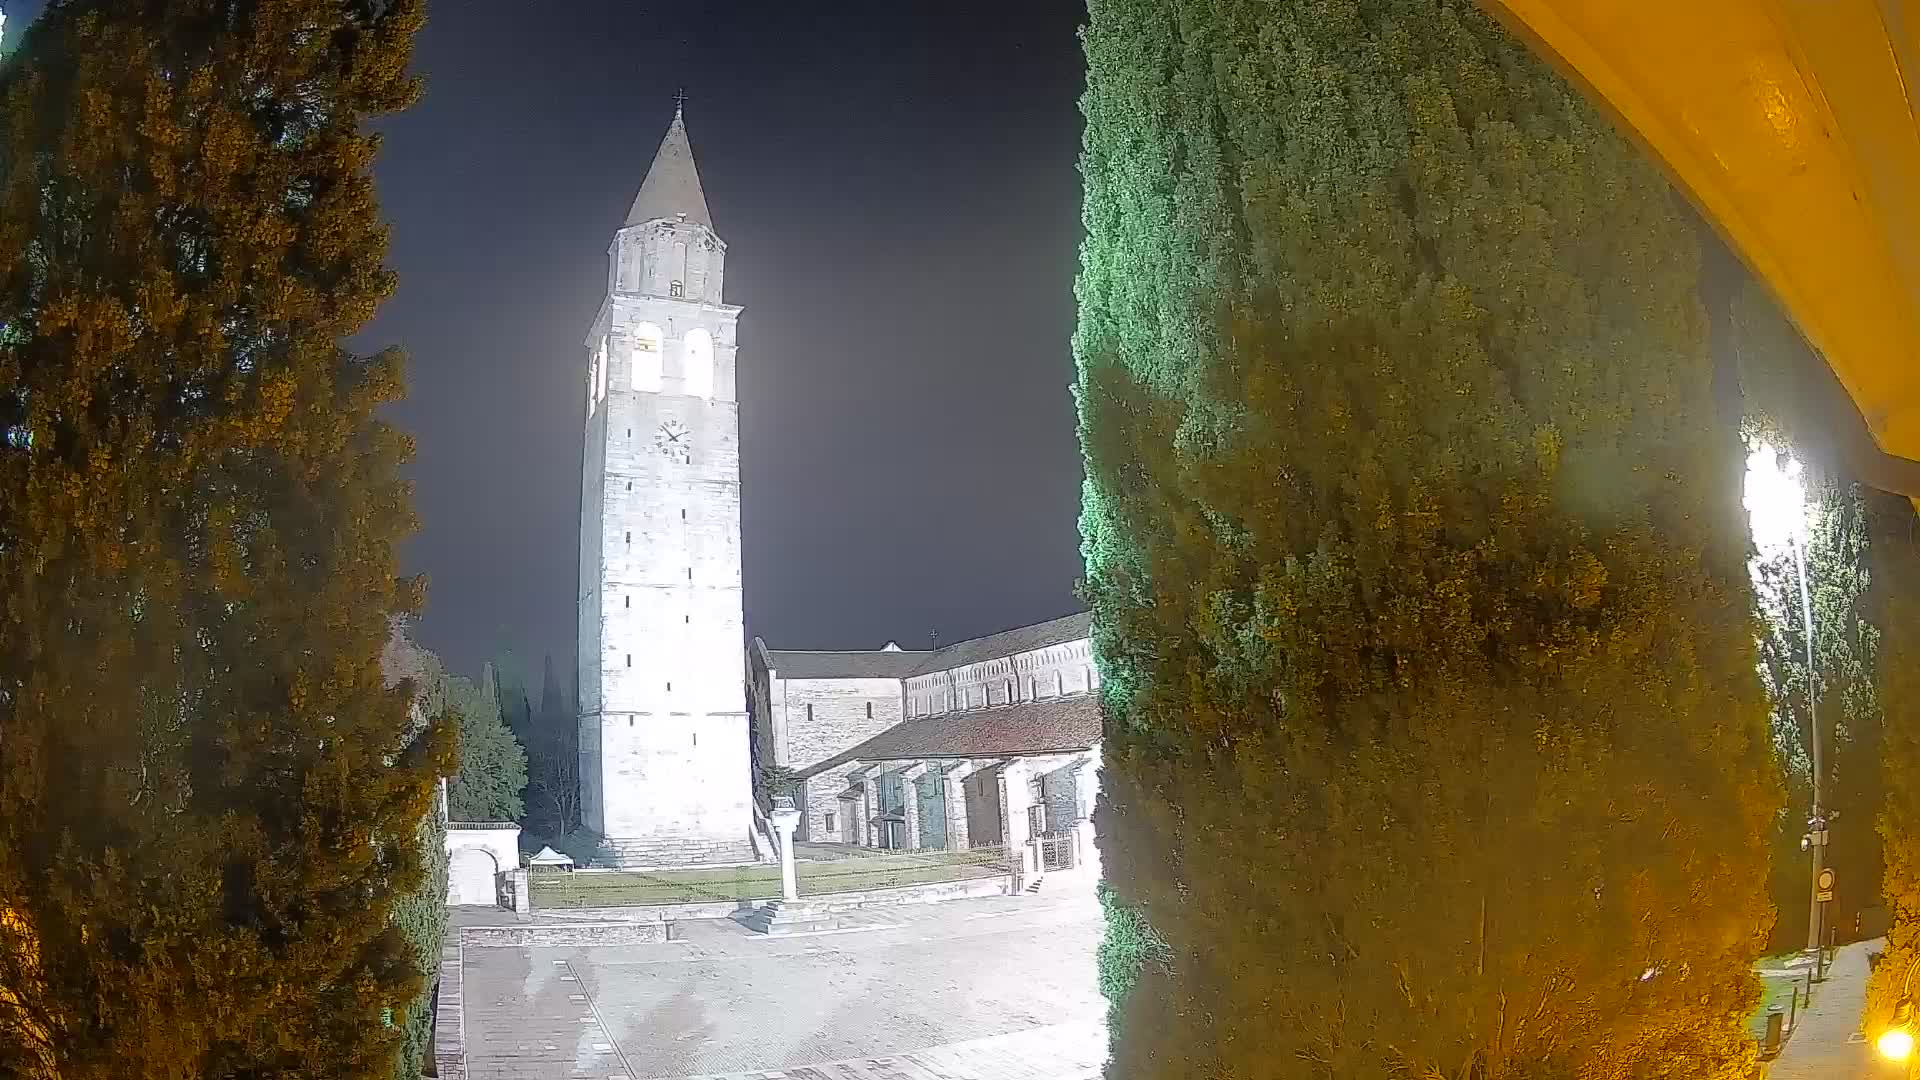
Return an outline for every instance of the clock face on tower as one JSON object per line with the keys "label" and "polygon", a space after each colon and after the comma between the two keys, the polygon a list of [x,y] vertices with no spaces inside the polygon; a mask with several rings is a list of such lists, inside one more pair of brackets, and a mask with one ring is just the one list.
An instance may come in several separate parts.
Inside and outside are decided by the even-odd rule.
{"label": "clock face on tower", "polygon": [[660,425],[655,436],[656,447],[663,456],[672,461],[684,464],[690,462],[691,450],[691,436],[687,428],[678,419],[669,419]]}

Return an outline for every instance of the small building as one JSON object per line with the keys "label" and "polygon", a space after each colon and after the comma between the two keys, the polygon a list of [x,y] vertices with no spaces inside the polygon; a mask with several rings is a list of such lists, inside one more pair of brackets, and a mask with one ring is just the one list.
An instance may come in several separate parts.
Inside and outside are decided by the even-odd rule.
{"label": "small building", "polygon": [[757,637],[750,652],[750,690],[755,763],[781,766],[796,781],[795,802],[802,815],[796,838],[807,842],[899,850],[961,850],[1004,844],[1028,877],[1097,863],[1090,820],[1098,789],[1100,714],[1089,637],[1090,617],[1084,613],[930,650],[908,652],[891,643],[879,650],[832,652],[771,650]]}

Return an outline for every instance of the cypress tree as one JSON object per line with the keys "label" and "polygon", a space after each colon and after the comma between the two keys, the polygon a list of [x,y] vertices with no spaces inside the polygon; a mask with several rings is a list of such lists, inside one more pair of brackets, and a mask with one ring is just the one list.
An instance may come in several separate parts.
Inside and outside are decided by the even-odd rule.
{"label": "cypress tree", "polygon": [[453,820],[466,822],[517,821],[524,814],[523,792],[527,785],[527,756],[502,719],[495,697],[480,685],[458,676],[449,679],[445,695],[460,733],[459,768],[448,784],[449,814]]}
{"label": "cypress tree", "polygon": [[1098,0],[1090,6],[1077,394],[1087,472],[1081,527],[1106,711],[1101,842],[1118,932],[1148,946],[1115,950],[1112,1076],[1739,1076],[1753,1054],[1742,1024],[1755,992],[1749,964],[1766,932],[1765,837],[1778,799],[1757,672],[1734,431],[1717,423],[1695,236],[1662,178],[1560,81],[1470,4],[1448,0]]}
{"label": "cypress tree", "polygon": [[1863,1028],[1871,1040],[1884,1029],[1903,993],[1912,989],[1907,980],[1920,956],[1920,522],[1907,498],[1871,491],[1867,495],[1872,622],[1881,629],[1879,657],[1875,670],[1883,717],[1882,763],[1885,799],[1876,823],[1884,854],[1882,890],[1891,918],[1884,958],[1870,977]]}
{"label": "cypress tree", "polygon": [[392,288],[370,170],[377,143],[365,122],[414,100],[405,64],[421,15],[418,1],[54,0],[0,68],[0,400],[0,908],[0,1071],[119,1078],[387,1076],[401,1035],[381,1017],[404,1013],[424,984],[392,909],[423,877],[418,837],[448,745],[409,722],[410,685],[385,686],[379,662],[391,615],[418,605],[418,587],[399,578],[394,545],[413,527],[409,493],[398,472],[410,443],[374,415],[404,390],[398,355],[358,356],[342,347]]}

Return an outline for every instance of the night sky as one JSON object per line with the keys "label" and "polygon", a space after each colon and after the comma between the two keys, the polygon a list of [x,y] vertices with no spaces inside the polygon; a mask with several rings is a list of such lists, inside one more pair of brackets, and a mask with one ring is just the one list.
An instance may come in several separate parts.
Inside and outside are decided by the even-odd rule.
{"label": "night sky", "polygon": [[717,231],[728,244],[726,300],[745,306],[739,330],[747,630],[785,648],[925,647],[1077,610],[1079,465],[1070,392],[1073,277],[1079,236],[1080,4],[1004,0],[959,4],[437,0],[415,52],[427,95],[412,111],[389,120],[377,171],[400,287],[358,346],[400,345],[410,354],[411,398],[390,415],[417,438],[416,505],[423,525],[404,561],[431,579],[420,639],[467,673],[504,645],[535,670],[546,651],[567,671],[574,649],[585,333],[602,297],[606,250],[685,88],[687,125]]}

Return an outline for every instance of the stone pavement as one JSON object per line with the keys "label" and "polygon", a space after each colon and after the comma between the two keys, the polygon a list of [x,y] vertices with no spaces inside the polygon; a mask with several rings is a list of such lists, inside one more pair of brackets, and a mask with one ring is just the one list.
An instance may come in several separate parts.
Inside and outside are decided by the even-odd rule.
{"label": "stone pavement", "polygon": [[770,940],[725,921],[681,923],[685,939],[651,945],[463,948],[463,998],[468,1076],[473,1080],[635,1080],[779,1073],[794,1080],[1082,1080],[1098,1076],[1105,1048],[1094,955],[1102,923],[1089,889],[1068,894],[989,898],[877,910],[868,925]]}
{"label": "stone pavement", "polygon": [[966,1041],[888,1057],[850,1059],[776,1071],[761,1071],[711,1074],[686,1080],[926,1080],[1099,1080],[1106,1057],[1107,1035],[1104,1023],[1083,1023],[1048,1026],[1002,1036]]}
{"label": "stone pavement", "polygon": [[1881,938],[1838,948],[1826,981],[1815,985],[1812,1004],[1801,1014],[1791,1039],[1766,1071],[1767,1080],[1879,1080],[1903,1076],[1901,1069],[1880,1059],[1859,1029],[1868,973],[1868,953],[1884,947]]}

